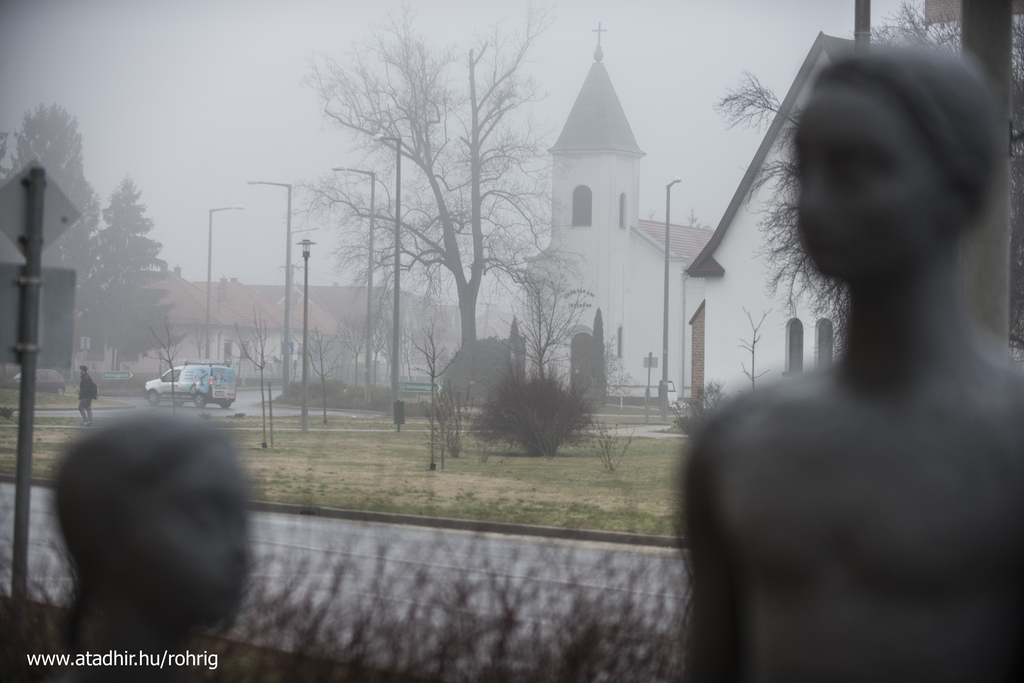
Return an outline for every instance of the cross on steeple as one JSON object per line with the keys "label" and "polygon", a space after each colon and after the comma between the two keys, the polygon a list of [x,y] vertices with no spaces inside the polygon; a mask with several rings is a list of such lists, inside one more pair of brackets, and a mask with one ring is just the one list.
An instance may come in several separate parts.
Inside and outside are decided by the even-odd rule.
{"label": "cross on steeple", "polygon": [[594,54],[594,58],[596,62],[601,62],[603,57],[603,51],[601,47],[601,33],[608,31],[601,28],[601,24],[600,21],[597,29],[591,31],[598,33],[598,43]]}

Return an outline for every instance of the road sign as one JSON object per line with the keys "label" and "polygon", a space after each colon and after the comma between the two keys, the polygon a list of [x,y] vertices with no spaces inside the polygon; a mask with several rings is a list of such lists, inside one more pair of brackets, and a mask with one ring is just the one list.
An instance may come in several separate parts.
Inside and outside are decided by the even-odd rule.
{"label": "road sign", "polygon": [[[431,384],[428,382],[399,382],[398,389],[401,392],[426,393],[431,393]],[[435,386],[436,391],[440,391],[441,387],[438,383]]]}
{"label": "road sign", "polygon": [[646,368],[658,368],[658,357],[649,356],[644,358],[644,362],[643,367]]}
{"label": "road sign", "polygon": [[[34,159],[0,188],[0,228],[25,254],[25,244],[19,238],[25,233],[28,209],[28,194],[23,185],[28,179],[31,169],[40,165]],[[43,203],[42,235],[44,248],[51,244],[71,226],[81,214],[50,176],[46,181]]]}
{"label": "road sign", "polygon": [[104,380],[127,380],[132,377],[132,373],[128,371],[103,371],[101,377]]}
{"label": "road sign", "polygon": [[[74,312],[75,271],[66,269],[42,268],[41,275],[43,281],[39,322],[38,344],[41,348],[37,362],[40,367],[66,367],[70,365],[74,346],[73,328]],[[18,280],[23,274],[24,266],[18,264],[0,263],[0,322],[0,362],[20,363],[19,355],[14,349],[19,340],[19,315],[21,294]]]}

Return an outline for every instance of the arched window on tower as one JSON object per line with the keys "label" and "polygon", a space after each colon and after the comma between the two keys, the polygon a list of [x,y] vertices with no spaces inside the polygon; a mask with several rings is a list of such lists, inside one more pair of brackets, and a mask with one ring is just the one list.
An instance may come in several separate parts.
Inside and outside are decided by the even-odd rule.
{"label": "arched window on tower", "polygon": [[625,193],[621,193],[619,200],[619,228],[626,228],[626,197]]}
{"label": "arched window on tower", "polygon": [[816,325],[817,368],[827,368],[832,366],[833,362],[833,350],[834,346],[833,341],[833,323],[828,318],[821,318]]}
{"label": "arched window on tower", "polygon": [[573,195],[572,227],[588,227],[592,225],[592,192],[588,186],[580,185],[575,188]]}
{"label": "arched window on tower", "polygon": [[803,371],[803,326],[799,319],[794,318],[788,321],[786,329],[787,345],[787,356],[786,371],[789,373],[798,373]]}

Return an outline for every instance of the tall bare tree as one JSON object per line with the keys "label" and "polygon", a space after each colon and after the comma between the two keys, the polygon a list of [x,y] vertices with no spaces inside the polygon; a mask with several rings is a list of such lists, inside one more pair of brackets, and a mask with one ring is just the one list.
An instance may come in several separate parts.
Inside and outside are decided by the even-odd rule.
{"label": "tall bare tree", "polygon": [[[472,37],[463,48],[434,48],[414,26],[414,14],[407,8],[370,29],[368,37],[342,63],[324,55],[313,61],[306,83],[316,92],[325,121],[350,133],[356,148],[364,152],[380,177],[386,201],[377,200],[377,227],[394,222],[394,201],[390,193],[395,167],[395,150],[373,140],[375,134],[402,138],[401,153],[407,170],[402,179],[402,251],[411,270],[428,291],[456,289],[460,310],[463,346],[476,341],[476,304],[485,275],[511,276],[523,266],[525,257],[540,251],[550,224],[544,132],[529,119],[529,106],[540,98],[535,83],[525,72],[529,53],[550,22],[542,12],[530,10],[517,31],[505,31],[499,23],[486,33]],[[361,272],[367,262],[366,219],[370,212],[367,183],[333,174],[308,185],[311,211],[325,215],[341,215],[344,245],[338,253],[341,264]],[[392,240],[377,240],[384,253],[395,248]],[[385,256],[374,261],[386,267],[393,260]]]}

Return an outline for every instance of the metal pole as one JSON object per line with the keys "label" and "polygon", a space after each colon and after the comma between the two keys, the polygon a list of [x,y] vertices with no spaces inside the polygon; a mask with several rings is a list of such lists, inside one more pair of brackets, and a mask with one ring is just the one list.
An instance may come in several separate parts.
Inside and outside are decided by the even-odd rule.
{"label": "metal pole", "polygon": [[365,394],[366,407],[369,411],[372,405],[370,360],[372,343],[373,276],[374,266],[373,244],[375,223],[375,196],[376,174],[370,171],[371,185],[371,208],[369,233],[368,264],[367,297],[366,335],[365,344]]}
{"label": "metal pole", "polygon": [[287,188],[288,202],[286,245],[286,258],[284,320],[283,334],[284,338],[283,359],[283,369],[282,378],[284,391],[288,390],[291,377],[291,357],[289,344],[292,340],[292,327],[293,323],[292,302],[293,289],[292,270],[291,204],[292,190],[292,184],[282,184]]}
{"label": "metal pole", "polygon": [[855,7],[855,43],[854,47],[856,52],[861,52],[866,50],[870,44],[871,23],[870,0],[856,0]]}
{"label": "metal pole", "polygon": [[[989,198],[975,229],[964,235],[962,245],[962,294],[967,308],[976,322],[1003,343],[1007,343],[1009,331],[1009,306],[1010,226],[1009,222],[1010,156],[1008,152],[999,161]],[[1005,131],[1011,129],[1012,28],[1013,20],[1011,0],[962,0],[963,51],[972,53],[984,65],[995,87],[999,118]]]}
{"label": "metal pole", "polygon": [[209,211],[208,251],[208,274],[206,296],[206,312],[204,333],[205,345],[204,358],[210,358],[210,317],[211,295],[212,265],[212,224],[214,208]]}
{"label": "metal pole", "polygon": [[308,318],[308,262],[309,254],[308,247],[304,247],[303,256],[305,264],[304,275],[303,327],[302,362],[302,415],[301,426],[302,432],[308,432]]}
{"label": "metal pole", "polygon": [[401,243],[400,239],[401,175],[401,150],[402,144],[400,136],[396,136],[396,150],[397,154],[396,169],[396,197],[394,238],[395,242],[394,265],[394,298],[392,350],[391,366],[391,387],[392,409],[394,415],[394,405],[398,402],[398,380],[400,325],[400,255]]}
{"label": "metal pole", "polygon": [[669,262],[670,252],[669,248],[670,228],[670,205],[671,189],[674,184],[682,181],[676,179],[666,185],[666,213],[664,249],[665,253],[664,266],[664,298],[663,321],[663,336],[662,379],[659,388],[659,401],[662,422],[667,421],[668,417],[668,398],[667,393],[669,338]]}
{"label": "metal pole", "polygon": [[[20,621],[26,594],[28,544],[31,486],[32,445],[34,421],[34,403],[38,346],[39,305],[42,282],[41,267],[43,202],[46,184],[45,172],[42,167],[31,168],[27,184],[28,204],[26,231],[22,239],[26,261],[23,277],[17,282],[21,287],[21,299],[19,343],[14,350],[20,352],[22,377],[20,391],[18,440],[17,449],[15,510],[12,568],[12,596],[15,607],[15,620]],[[15,633],[19,627],[15,623]]]}

